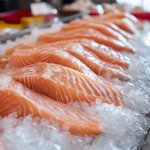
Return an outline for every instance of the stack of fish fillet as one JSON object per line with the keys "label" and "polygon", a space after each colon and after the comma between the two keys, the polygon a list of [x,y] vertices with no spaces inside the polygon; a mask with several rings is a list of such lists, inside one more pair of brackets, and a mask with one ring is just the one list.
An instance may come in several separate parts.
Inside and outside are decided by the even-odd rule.
{"label": "stack of fish fillet", "polygon": [[59,122],[60,126],[64,125],[68,127],[68,131],[73,134],[92,135],[96,135],[102,133],[102,127],[100,121],[87,114],[68,105],[69,102],[86,102],[92,104],[98,100],[103,103],[114,104],[115,106],[126,105],[122,91],[119,86],[107,80],[109,78],[116,78],[127,81],[133,78],[125,73],[124,69],[129,67],[130,63],[129,58],[121,54],[120,52],[124,51],[128,53],[135,53],[135,48],[128,42],[135,34],[139,34],[139,30],[142,30],[142,25],[135,17],[127,13],[112,13],[99,16],[89,17],[71,21],[69,24],[63,26],[59,32],[43,34],[38,37],[36,43],[26,44],[28,45],[20,44],[6,51],[6,55],[1,55],[0,60],[1,68],[5,68],[6,64],[11,70],[0,73],[0,116],[4,117],[10,113],[17,112],[18,117],[24,117],[30,114],[35,117],[50,119]]}

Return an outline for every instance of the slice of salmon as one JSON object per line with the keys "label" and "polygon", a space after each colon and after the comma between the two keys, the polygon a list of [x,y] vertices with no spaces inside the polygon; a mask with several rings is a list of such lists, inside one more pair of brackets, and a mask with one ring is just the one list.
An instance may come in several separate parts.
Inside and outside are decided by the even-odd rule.
{"label": "slice of salmon", "polygon": [[[85,74],[91,78],[92,78],[98,81],[99,82],[103,82],[103,83],[111,86],[116,87],[116,85],[104,79],[103,77],[99,76],[98,76],[89,68],[78,59],[66,51],[60,50],[54,50],[54,48],[49,46],[50,45],[38,45],[35,43],[31,43],[33,44],[25,45],[19,46],[19,48],[15,49],[15,53],[12,56],[10,62],[10,66],[19,68],[22,67],[39,62],[44,62],[53,63],[68,67],[78,71]],[[44,48],[42,47],[46,47],[48,48],[47,52],[47,56],[45,60],[45,54],[43,49],[42,51],[40,50]],[[37,54],[40,54],[35,56],[37,57],[33,57],[34,53],[35,55],[35,49],[40,49],[38,50],[42,52]],[[18,50],[19,52],[19,54],[15,54],[17,53]],[[31,46],[30,49],[29,50],[29,45]],[[30,53],[29,55],[28,50],[30,51]],[[27,49],[24,48],[26,47]],[[26,51],[27,53],[25,53]],[[32,54],[33,52],[33,56]],[[22,51],[24,52],[21,52]],[[19,58],[21,59],[18,59]]]}
{"label": "slice of salmon", "polygon": [[102,22],[107,22],[112,23],[116,25],[123,30],[131,34],[139,33],[138,32],[138,31],[130,20],[126,18],[119,19],[115,18],[105,19],[98,19],[100,18],[94,19],[93,18],[91,19],[84,20],[78,23],[72,23],[72,22],[69,24],[74,25],[78,25],[82,24],[80,25],[93,23],[102,24],[104,23]]}
{"label": "slice of salmon", "polygon": [[20,47],[22,44],[20,44],[10,49],[6,50],[4,55],[0,55],[0,69],[4,69],[9,62],[11,54],[13,53],[15,49]]}
{"label": "slice of salmon", "polygon": [[71,44],[73,43],[69,44],[70,43],[62,45],[61,44],[61,48],[66,51],[68,52],[77,58],[87,66],[94,72],[98,75],[106,76],[107,75],[111,77],[116,77],[122,80],[127,80],[131,79],[131,77],[125,73],[121,67],[117,65],[102,61],[98,56],[93,53],[89,51],[87,50],[89,49],[84,48],[79,44]]}
{"label": "slice of salmon", "polygon": [[[83,20],[75,20],[70,22],[69,24],[72,26],[76,26],[82,24],[88,24],[92,23],[101,24],[105,25],[109,27],[115,31],[121,34],[126,38],[128,39],[129,38],[133,38],[133,36],[129,33],[123,30],[113,23],[111,21],[107,20],[93,19],[88,19],[90,18]],[[113,19],[114,21],[114,18]]]}
{"label": "slice of salmon", "polygon": [[[31,48],[34,49],[38,47],[38,49],[40,49],[46,47],[50,47],[50,45],[55,46],[61,45],[66,43],[77,43],[81,44],[84,48],[88,48],[89,51],[91,51],[97,55],[98,57],[107,62],[111,62],[109,63],[120,65],[121,67],[125,67],[128,68],[130,63],[129,58],[125,56],[121,55],[121,54],[116,52],[110,48],[104,45],[99,44],[92,40],[84,38],[76,38],[78,39],[65,40],[56,42],[49,44],[42,44],[37,43],[29,44],[28,45],[32,46],[29,48],[32,52]],[[20,49],[24,51],[28,51],[28,47],[26,46],[24,47],[23,43],[22,46],[20,46],[12,48],[12,52],[20,50]],[[23,67],[24,65],[22,63],[16,64],[14,63],[17,61],[14,61],[11,65],[15,67]],[[66,56],[70,54],[67,54],[63,56]],[[73,60],[74,59],[70,57],[70,59],[71,59]],[[27,65],[29,64],[25,64],[25,67]],[[20,53],[24,54],[23,52]],[[35,62],[37,62],[36,60]],[[50,63],[52,63],[51,61]],[[32,64],[31,62],[30,64]],[[67,62],[66,64],[68,64]],[[69,67],[68,65],[67,67]],[[75,70],[77,70],[76,68]]]}
{"label": "slice of salmon", "polygon": [[[24,44],[20,44],[16,46],[15,46],[12,48],[6,50],[4,55],[0,55],[0,69],[4,69],[9,62],[10,58],[10,57],[14,51],[20,49],[24,49]],[[42,44],[41,43],[37,43],[36,46],[41,46]],[[28,48],[30,49],[32,47],[32,43],[31,45],[30,43]],[[26,46],[25,49],[27,48]]]}
{"label": "slice of salmon", "polygon": [[15,46],[12,48],[6,50],[5,53],[6,56],[10,56],[14,51],[14,49],[16,49],[22,47],[23,44],[18,44],[20,45]]}
{"label": "slice of salmon", "polygon": [[[17,112],[19,118],[20,117],[24,117],[29,115],[30,113],[33,117],[37,117],[42,118],[51,119],[60,123],[60,125],[64,125],[68,127],[68,131],[73,134],[91,135],[92,134],[96,135],[101,133],[102,132],[102,128],[100,122],[96,119],[87,114],[72,107],[56,101],[52,100],[52,99],[38,93],[15,81],[10,77],[3,74],[0,74],[0,115],[4,117],[5,116],[13,112]],[[27,82],[29,86],[35,83],[34,80],[31,80]],[[26,75],[25,80],[30,76]],[[40,82],[36,84],[38,84],[42,83],[40,80]],[[35,77],[33,76],[32,76],[33,79]],[[50,88],[49,91],[51,91]],[[30,78],[31,79],[31,75]]]}
{"label": "slice of salmon", "polygon": [[61,31],[66,31],[74,29],[82,28],[83,27],[92,28],[106,35],[111,37],[112,38],[119,40],[123,42],[127,40],[119,33],[115,31],[109,27],[103,24],[93,23],[87,23],[89,24],[85,23],[87,24],[83,24],[73,25],[69,24],[64,26],[62,26]]}
{"label": "slice of salmon", "polygon": [[[73,43],[62,43],[64,44],[55,45],[51,45],[50,43],[50,46],[46,45],[42,47],[37,47],[32,45],[29,49],[29,45],[24,45],[23,49],[20,48],[13,53],[10,58],[10,67],[21,67],[39,62],[44,62],[60,64],[74,69],[80,72],[82,72],[83,68],[77,61],[75,64],[75,59],[66,53],[61,50],[63,50],[69,52],[69,53],[77,58],[86,65],[93,71],[98,75],[103,75],[104,77],[107,73],[110,77],[117,77],[124,80],[129,80],[131,76],[126,75],[123,70],[122,68],[117,65],[112,64],[103,61],[93,53],[86,50],[79,44]],[[25,49],[26,46],[26,51]]]}
{"label": "slice of salmon", "polygon": [[138,34],[139,32],[135,27],[130,20],[126,18],[120,19],[115,19],[113,18],[106,21],[109,22],[113,23],[123,30],[131,34]]}
{"label": "slice of salmon", "polygon": [[110,12],[112,13],[109,13],[105,15],[104,16],[105,20],[108,20],[114,18],[115,20],[115,18],[117,19],[121,19],[126,18],[131,21],[138,30],[139,30],[143,29],[143,27],[140,21],[134,16],[129,13],[125,12],[120,12],[118,13],[114,12]]}
{"label": "slice of salmon", "polygon": [[[92,40],[84,38],[76,38],[78,39],[64,40],[56,42],[50,44],[51,46],[55,46],[62,45],[70,43],[74,43],[78,44],[78,43],[82,45],[82,46],[95,54],[101,59],[105,61],[110,63],[119,65],[119,66],[128,68],[130,63],[130,59],[128,57],[124,56],[123,55],[104,45],[99,44]],[[44,46],[46,46],[45,44]]]}
{"label": "slice of salmon", "polygon": [[0,138],[0,150],[6,150],[3,142],[2,138]]}
{"label": "slice of salmon", "polygon": [[[8,64],[10,57],[10,55],[15,51],[13,50],[20,48],[18,47],[22,47],[23,44],[20,44],[10,49],[6,50],[6,53],[5,54],[0,56],[0,68],[3,68],[1,69],[6,68],[4,67]],[[118,31],[118,27],[111,23],[111,26],[109,22],[103,22],[103,24],[104,24],[117,31]],[[123,36],[128,37],[130,37],[128,35],[123,33]],[[120,33],[122,33],[123,30],[119,32]]]}
{"label": "slice of salmon", "polygon": [[11,72],[6,73],[17,81],[36,91],[49,97],[53,99],[63,103],[79,101],[80,102],[85,101],[89,103],[94,102],[98,99],[99,99],[104,103],[112,104],[112,103],[117,106],[120,105],[125,105],[121,91],[105,84],[99,82],[79,72],[64,66],[54,64],[46,63],[35,63],[37,64],[30,65],[16,70]]}
{"label": "slice of salmon", "polygon": [[50,43],[63,40],[67,40],[77,38],[84,38],[91,39],[95,41],[100,44],[103,44],[107,46],[111,47],[115,50],[121,51],[123,50],[129,52],[134,53],[135,50],[133,46],[127,42],[126,43],[122,43],[122,42],[118,40],[112,39],[109,37],[105,35],[94,29],[88,28],[78,28],[80,29],[76,29],[67,31],[62,31],[53,33],[49,33],[41,35],[38,37],[37,42],[41,42]]}
{"label": "slice of salmon", "polygon": [[110,12],[112,13],[108,13],[104,15],[92,16],[87,18],[83,18],[76,20],[71,21],[70,24],[74,24],[75,26],[75,24],[84,23],[90,22],[101,21],[108,21],[112,19],[119,19],[117,20],[121,19],[125,19],[123,18],[130,20],[132,22],[132,26],[133,24],[135,28],[136,26],[136,29],[143,29],[142,25],[137,18],[132,15],[128,13],[122,13],[118,12],[120,13]]}
{"label": "slice of salmon", "polygon": [[[32,43],[34,44],[29,44],[25,45],[23,44],[17,48],[15,48],[13,53],[10,58],[9,65],[10,63],[10,67],[17,67],[17,68],[26,66],[27,65],[33,64],[39,62],[45,62],[54,61],[53,58],[54,55],[52,53],[52,55],[50,54],[54,51],[58,50],[62,50],[54,47],[53,47],[48,50],[50,51],[41,51],[40,48],[39,44]],[[51,58],[50,55],[52,56]],[[57,58],[59,58],[58,56]]]}
{"label": "slice of salmon", "polygon": [[104,15],[105,19],[114,18],[122,19],[123,18],[127,18],[135,22],[136,23],[138,23],[139,22],[137,18],[129,13],[125,12],[118,12],[120,13],[116,12],[112,12],[110,13],[106,13],[108,14]]}
{"label": "slice of salmon", "polygon": [[127,39],[132,39],[133,37],[134,36],[126,32],[114,24],[110,22],[104,22],[106,21],[102,22],[99,22],[109,27],[115,31],[119,33]]}

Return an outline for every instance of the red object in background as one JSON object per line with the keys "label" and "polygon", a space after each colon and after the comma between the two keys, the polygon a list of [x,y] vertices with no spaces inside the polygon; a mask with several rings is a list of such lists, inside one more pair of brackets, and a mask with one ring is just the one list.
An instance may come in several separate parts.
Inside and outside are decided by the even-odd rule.
{"label": "red object in background", "polygon": [[[143,20],[150,20],[150,13],[132,13],[132,15],[133,15],[137,18]],[[94,10],[90,11],[89,15],[99,15],[97,11],[98,10]]]}
{"label": "red object in background", "polygon": [[99,15],[98,11],[96,10],[91,10],[89,13],[89,15]]}
{"label": "red object in background", "polygon": [[140,14],[136,13],[132,13],[132,15],[133,15],[137,18],[143,20],[150,20],[150,13],[140,13],[142,14],[138,13]]}
{"label": "red object in background", "polygon": [[89,15],[98,15],[100,14],[96,11],[98,10],[91,10],[89,13]]}
{"label": "red object in background", "polygon": [[[44,16],[44,23],[50,22],[50,21],[53,21],[54,18],[55,17],[55,14],[53,14],[51,13],[51,14],[44,14],[44,15],[40,15],[40,16]],[[39,16],[39,15],[38,16]]]}
{"label": "red object in background", "polygon": [[[17,11],[13,11],[2,13],[0,13],[0,20],[5,21],[7,23],[15,24],[19,24],[22,17],[33,17],[32,13],[30,12],[32,11],[27,11],[15,10]],[[55,16],[54,14],[47,14],[45,15],[37,15],[40,16],[44,16],[44,23],[48,22],[53,20]]]}
{"label": "red object in background", "polygon": [[17,11],[12,11],[8,12],[0,13],[0,20],[5,21],[7,23],[15,24],[19,24],[22,17],[31,17],[32,15],[30,11],[25,11],[15,10]]}

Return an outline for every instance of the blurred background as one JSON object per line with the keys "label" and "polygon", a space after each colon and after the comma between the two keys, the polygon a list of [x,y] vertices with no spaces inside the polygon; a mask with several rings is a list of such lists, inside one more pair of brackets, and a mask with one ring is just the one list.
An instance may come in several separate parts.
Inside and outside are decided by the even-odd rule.
{"label": "blurred background", "polygon": [[[65,4],[70,4],[76,1],[74,0],[0,0],[0,12],[3,12],[15,10],[19,9],[20,10],[30,10],[30,4],[36,2],[45,2],[50,4],[58,9],[62,9]],[[113,4],[111,3],[126,4],[134,6],[141,6],[145,8],[145,9],[149,9],[150,11],[150,0],[90,0],[94,3],[97,4],[108,3]],[[77,0],[80,1],[84,1],[85,3],[89,0]]]}
{"label": "blurred background", "polygon": [[140,19],[141,19],[145,16],[149,16],[149,21],[150,19],[150,0],[0,0],[0,36],[3,36],[9,34],[13,34],[23,29],[50,22],[56,20],[54,21],[58,20],[63,17],[67,16],[72,15],[79,12],[85,12],[88,14],[93,15],[97,15],[110,12],[128,12],[133,14]]}

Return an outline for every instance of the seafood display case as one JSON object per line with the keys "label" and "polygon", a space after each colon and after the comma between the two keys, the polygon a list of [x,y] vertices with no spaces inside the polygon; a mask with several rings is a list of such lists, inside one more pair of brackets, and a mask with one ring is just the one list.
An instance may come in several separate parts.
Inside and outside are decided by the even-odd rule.
{"label": "seafood display case", "polygon": [[[48,23],[47,23],[40,25],[36,26],[37,29],[43,29],[51,26],[55,23],[59,22],[59,21],[65,23],[67,23],[75,19],[77,19],[82,17],[88,14],[84,12],[73,12],[68,15],[70,16],[64,17],[65,16],[69,14],[67,13],[66,15],[66,12],[61,12],[59,13],[63,15],[60,15],[58,20],[55,22],[55,21]],[[29,27],[31,28],[23,29],[23,30],[18,32],[18,33],[10,35],[7,35],[3,37],[0,37],[0,43],[6,43],[6,41],[11,40],[13,41],[14,40],[19,37],[24,37],[22,36],[27,35],[31,33],[31,31],[36,27]],[[148,134],[144,135],[146,136],[144,137],[147,144],[142,146],[137,147],[137,150],[139,149],[140,150],[149,150],[150,148],[150,142],[149,138],[150,140],[150,134],[148,129]],[[149,117],[148,114],[147,117]]]}

